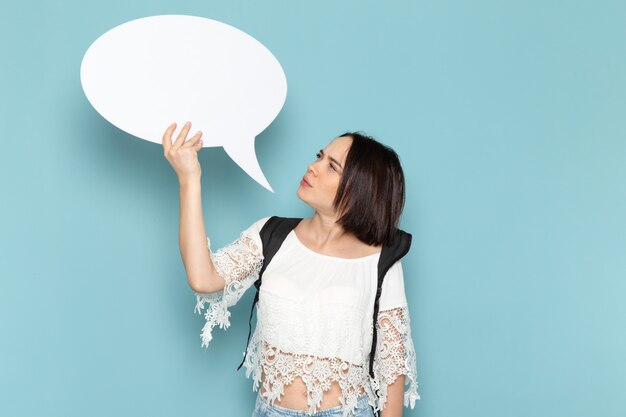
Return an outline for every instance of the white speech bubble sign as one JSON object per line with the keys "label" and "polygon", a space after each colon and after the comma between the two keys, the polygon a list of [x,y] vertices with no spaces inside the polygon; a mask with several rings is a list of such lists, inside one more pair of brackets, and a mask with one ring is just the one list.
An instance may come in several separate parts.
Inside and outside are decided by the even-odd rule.
{"label": "white speech bubble sign", "polygon": [[254,140],[278,115],[286,99],[287,85],[285,74],[279,62],[267,48],[251,36],[233,26],[204,17],[184,15],[159,15],[132,20],[111,29],[95,40],[85,53],[80,68],[81,84],[87,98],[96,111],[112,124],[129,134],[148,141],[161,144],[164,131],[170,123],[192,121],[191,134],[200,129],[203,133],[203,147],[223,146],[228,155],[252,178],[267,189],[273,191],[261,169],[255,154]]}

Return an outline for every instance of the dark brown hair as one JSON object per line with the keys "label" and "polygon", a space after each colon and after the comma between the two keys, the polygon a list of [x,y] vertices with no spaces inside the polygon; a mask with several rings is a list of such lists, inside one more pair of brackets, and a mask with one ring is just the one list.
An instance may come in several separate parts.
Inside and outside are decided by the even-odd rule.
{"label": "dark brown hair", "polygon": [[340,183],[333,203],[335,208],[341,215],[337,222],[347,231],[351,232],[360,240],[370,245],[391,244],[395,235],[404,204],[405,198],[405,187],[404,174],[397,153],[389,147],[382,144],[371,137],[358,132],[346,132],[339,137],[352,137],[352,144],[347,154]]}

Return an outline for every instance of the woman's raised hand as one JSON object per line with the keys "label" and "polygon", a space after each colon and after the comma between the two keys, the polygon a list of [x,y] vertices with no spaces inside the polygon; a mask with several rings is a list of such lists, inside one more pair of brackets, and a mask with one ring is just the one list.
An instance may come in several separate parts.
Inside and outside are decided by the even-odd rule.
{"label": "woman's raised hand", "polygon": [[191,123],[187,122],[183,127],[175,142],[172,145],[172,135],[177,126],[174,122],[167,128],[163,136],[162,142],[164,150],[164,156],[172,166],[180,182],[201,177],[201,167],[196,153],[202,148],[201,131],[199,131],[187,141],[186,137],[191,127]]}

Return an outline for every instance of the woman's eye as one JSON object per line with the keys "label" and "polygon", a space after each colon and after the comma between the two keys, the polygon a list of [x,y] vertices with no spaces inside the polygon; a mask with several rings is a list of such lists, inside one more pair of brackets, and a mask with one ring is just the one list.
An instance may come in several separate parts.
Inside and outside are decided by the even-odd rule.
{"label": "woman's eye", "polygon": [[337,170],[333,164],[329,164],[330,168],[334,171],[338,171]]}
{"label": "woman's eye", "polygon": [[320,159],[322,155],[320,155],[322,154],[318,152],[317,154],[316,152],[316,159]]}

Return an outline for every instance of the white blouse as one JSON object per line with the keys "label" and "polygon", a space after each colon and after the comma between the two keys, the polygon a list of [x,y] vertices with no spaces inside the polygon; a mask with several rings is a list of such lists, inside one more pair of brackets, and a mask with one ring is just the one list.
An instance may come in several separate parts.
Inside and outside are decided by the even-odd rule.
{"label": "white blouse", "polygon": [[[414,408],[415,401],[420,399],[417,389],[415,352],[413,344],[401,262],[395,262],[385,277],[380,298],[377,324],[378,334],[373,366],[374,378],[369,375],[369,359],[373,335],[372,318],[377,287],[377,266],[380,253],[353,259],[340,258],[319,254],[303,245],[292,230],[265,270],[257,304],[257,324],[248,346],[244,364],[247,378],[253,375],[253,391],[257,391],[265,372],[264,393],[271,404],[284,393],[284,388],[299,376],[307,386],[308,413],[315,413],[332,381],[337,381],[342,391],[339,400],[343,406],[343,417],[353,415],[360,390],[366,392],[375,411],[382,410],[387,399],[387,386],[393,383],[399,375],[406,375],[403,406]],[[268,217],[256,222],[241,234],[235,242],[211,254],[216,269],[226,282],[225,289],[214,293],[196,293],[197,304],[194,311],[199,313],[206,308],[204,315],[206,321],[201,334],[203,348],[212,340],[212,329],[217,325],[225,329],[230,325],[228,308],[234,305],[258,278],[264,260],[260,232]]]}

